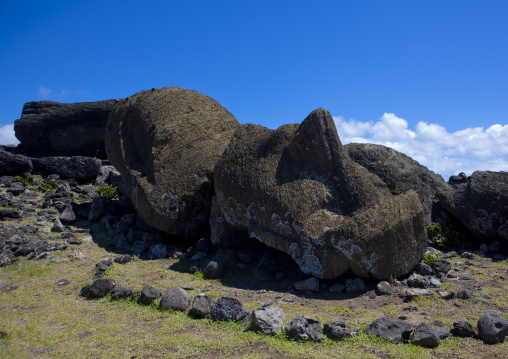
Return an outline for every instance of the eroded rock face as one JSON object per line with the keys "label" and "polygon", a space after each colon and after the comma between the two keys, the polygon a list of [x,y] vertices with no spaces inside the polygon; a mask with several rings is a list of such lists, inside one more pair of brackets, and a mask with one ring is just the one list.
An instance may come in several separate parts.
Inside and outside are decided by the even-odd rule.
{"label": "eroded rock face", "polygon": [[136,210],[150,226],[176,236],[197,238],[206,235],[213,191],[212,174],[216,162],[222,154],[239,123],[227,110],[214,100],[195,91],[172,87],[140,92],[119,103],[110,114],[106,130],[106,147],[108,159],[120,171],[125,188]]}
{"label": "eroded rock face", "polygon": [[508,244],[508,172],[475,171],[468,179],[467,185],[463,185],[455,188],[450,196],[443,198],[443,207],[461,221],[476,237],[492,241],[498,240]]}
{"label": "eroded rock face", "polygon": [[248,124],[240,127],[235,133],[228,148],[215,168],[214,175],[216,196],[210,222],[212,242],[217,245],[234,241],[229,234],[231,227],[248,233],[251,237],[291,255],[303,271],[319,278],[336,278],[349,269],[359,277],[373,277],[385,279],[392,275],[399,276],[408,273],[422,257],[427,243],[424,227],[423,209],[416,193],[412,190],[394,197],[385,183],[349,158],[338,137],[333,120],[327,110],[319,109],[314,111],[299,125],[285,125],[275,130]]}
{"label": "eroded rock face", "polygon": [[84,156],[105,158],[104,131],[108,116],[117,100],[107,100],[98,102],[88,102],[67,104],[48,101],[28,102],[24,105],[21,118],[15,121],[14,131],[16,136],[29,152],[42,156]]}
{"label": "eroded rock face", "polygon": [[431,171],[426,167],[421,165],[416,161],[402,153],[382,145],[352,143],[344,146],[352,160],[366,168],[372,173],[376,175],[386,183],[392,194],[397,195],[405,193],[409,190],[413,190],[417,193],[424,210],[425,225],[427,226],[439,219],[445,219],[446,214],[442,211],[438,196],[446,196],[450,189],[441,176]]}

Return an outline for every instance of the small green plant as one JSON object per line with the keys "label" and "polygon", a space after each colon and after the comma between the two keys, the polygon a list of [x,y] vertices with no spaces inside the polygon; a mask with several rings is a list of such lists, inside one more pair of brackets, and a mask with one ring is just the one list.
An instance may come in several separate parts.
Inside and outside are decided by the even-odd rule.
{"label": "small green plant", "polygon": [[18,175],[16,177],[20,183],[21,183],[25,186],[27,186],[33,184],[33,179],[27,176],[28,177],[24,177],[24,178]]}
{"label": "small green plant", "polygon": [[59,187],[59,183],[52,179],[50,181],[44,182],[39,183],[38,187],[37,187],[39,191],[45,192],[53,190]]}
{"label": "small green plant", "polygon": [[391,275],[390,275],[387,280],[388,282],[388,283],[392,284],[396,282],[397,280],[397,278],[395,276]]}
{"label": "small green plant", "polygon": [[117,191],[118,188],[112,185],[101,184],[97,189],[97,195],[102,197],[117,198],[119,195]]}
{"label": "small green plant", "polygon": [[430,225],[426,228],[429,244],[433,247],[446,250],[452,247],[459,246],[464,240],[464,234],[453,231],[441,222],[435,222]]}
{"label": "small green plant", "polygon": [[434,254],[436,255],[428,254],[424,254],[422,261],[424,263],[430,266],[439,259],[439,253]]}

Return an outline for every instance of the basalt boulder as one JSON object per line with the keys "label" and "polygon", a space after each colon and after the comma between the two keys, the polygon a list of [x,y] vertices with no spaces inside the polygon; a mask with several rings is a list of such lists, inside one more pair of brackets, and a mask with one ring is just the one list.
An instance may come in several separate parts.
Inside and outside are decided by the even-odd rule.
{"label": "basalt boulder", "polygon": [[468,179],[467,184],[455,187],[450,195],[442,199],[443,207],[462,222],[474,236],[483,240],[492,242],[497,240],[501,242],[508,243],[508,172],[475,171]]}
{"label": "basalt boulder", "polygon": [[373,277],[386,280],[390,275],[400,276],[409,272],[421,260],[427,244],[423,210],[417,194],[412,189],[395,197],[381,179],[350,159],[337,134],[333,120],[329,112],[323,109],[316,109],[300,124],[285,125],[275,130],[249,124],[238,128],[222,158],[217,162],[214,173],[215,193],[213,215],[210,220],[212,242],[218,246],[236,240],[228,237],[230,227],[244,232],[269,246],[291,255],[302,271],[319,278],[336,278],[348,270],[360,277]]}
{"label": "basalt boulder", "polygon": [[48,101],[28,102],[24,105],[21,118],[15,121],[14,128],[16,136],[27,151],[40,156],[83,156],[105,158],[104,133],[108,116],[117,100],[106,100],[97,102],[67,103],[61,103]]}
{"label": "basalt boulder", "polygon": [[208,222],[213,192],[212,174],[216,162],[223,153],[239,123],[226,109],[213,99],[195,91],[172,87],[139,92],[119,103],[110,114],[105,132],[107,157],[120,172],[126,191],[138,213],[151,226],[175,236],[197,238],[207,235],[209,228]]}
{"label": "basalt boulder", "polygon": [[344,146],[351,159],[382,179],[387,185],[393,195],[397,195],[405,193],[409,190],[413,190],[417,193],[424,210],[425,225],[427,226],[440,219],[446,220],[447,216],[442,209],[438,195],[442,197],[446,196],[450,189],[441,176],[431,171],[426,167],[404,154],[388,147],[380,145],[370,144],[352,143]]}

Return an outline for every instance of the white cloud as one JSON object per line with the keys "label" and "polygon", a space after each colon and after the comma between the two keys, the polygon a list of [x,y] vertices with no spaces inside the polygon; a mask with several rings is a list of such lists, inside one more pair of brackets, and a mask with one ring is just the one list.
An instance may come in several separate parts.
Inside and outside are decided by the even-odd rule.
{"label": "white cloud", "polygon": [[90,94],[90,91],[86,90],[80,90],[60,89],[59,91],[55,91],[51,88],[47,87],[41,85],[36,93],[36,96],[43,100],[55,100],[60,101],[64,99],[69,96],[73,97],[74,96],[85,96]]}
{"label": "white cloud", "polygon": [[0,144],[5,145],[11,144],[15,144],[15,145],[19,144],[19,140],[15,137],[14,127],[13,123],[8,125],[0,126]]}
{"label": "white cloud", "polygon": [[342,117],[334,117],[338,133],[343,144],[354,142],[361,143],[372,143],[384,145],[406,154],[431,170],[441,175],[447,180],[450,175],[464,172],[469,175],[476,170],[508,171],[508,125],[494,125],[486,129],[482,127],[470,128],[450,133],[441,125],[424,122],[419,122],[414,130],[408,128],[408,122],[392,113],[386,113],[376,122],[361,122],[351,119],[347,120]]}
{"label": "white cloud", "polygon": [[41,98],[46,99],[50,97],[53,91],[51,88],[47,88],[41,85],[38,90],[36,94],[37,96]]}

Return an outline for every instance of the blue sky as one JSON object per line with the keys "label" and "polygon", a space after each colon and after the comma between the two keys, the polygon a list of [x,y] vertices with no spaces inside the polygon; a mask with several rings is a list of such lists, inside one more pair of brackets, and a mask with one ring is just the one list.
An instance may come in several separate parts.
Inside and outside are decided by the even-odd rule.
{"label": "blue sky", "polygon": [[301,122],[314,108],[323,107],[334,115],[342,142],[371,142],[389,145],[408,154],[433,170],[444,175],[461,170],[471,173],[475,169],[508,170],[508,45],[508,1],[234,1],[17,1],[2,0],[0,4],[0,67],[2,74],[0,84],[0,144],[8,141],[13,121],[20,117],[23,104],[28,101],[49,100],[64,102],[95,101],[123,97],[154,87],[177,86],[196,90],[214,98],[222,104],[242,123],[256,123],[273,129],[285,123]]}

